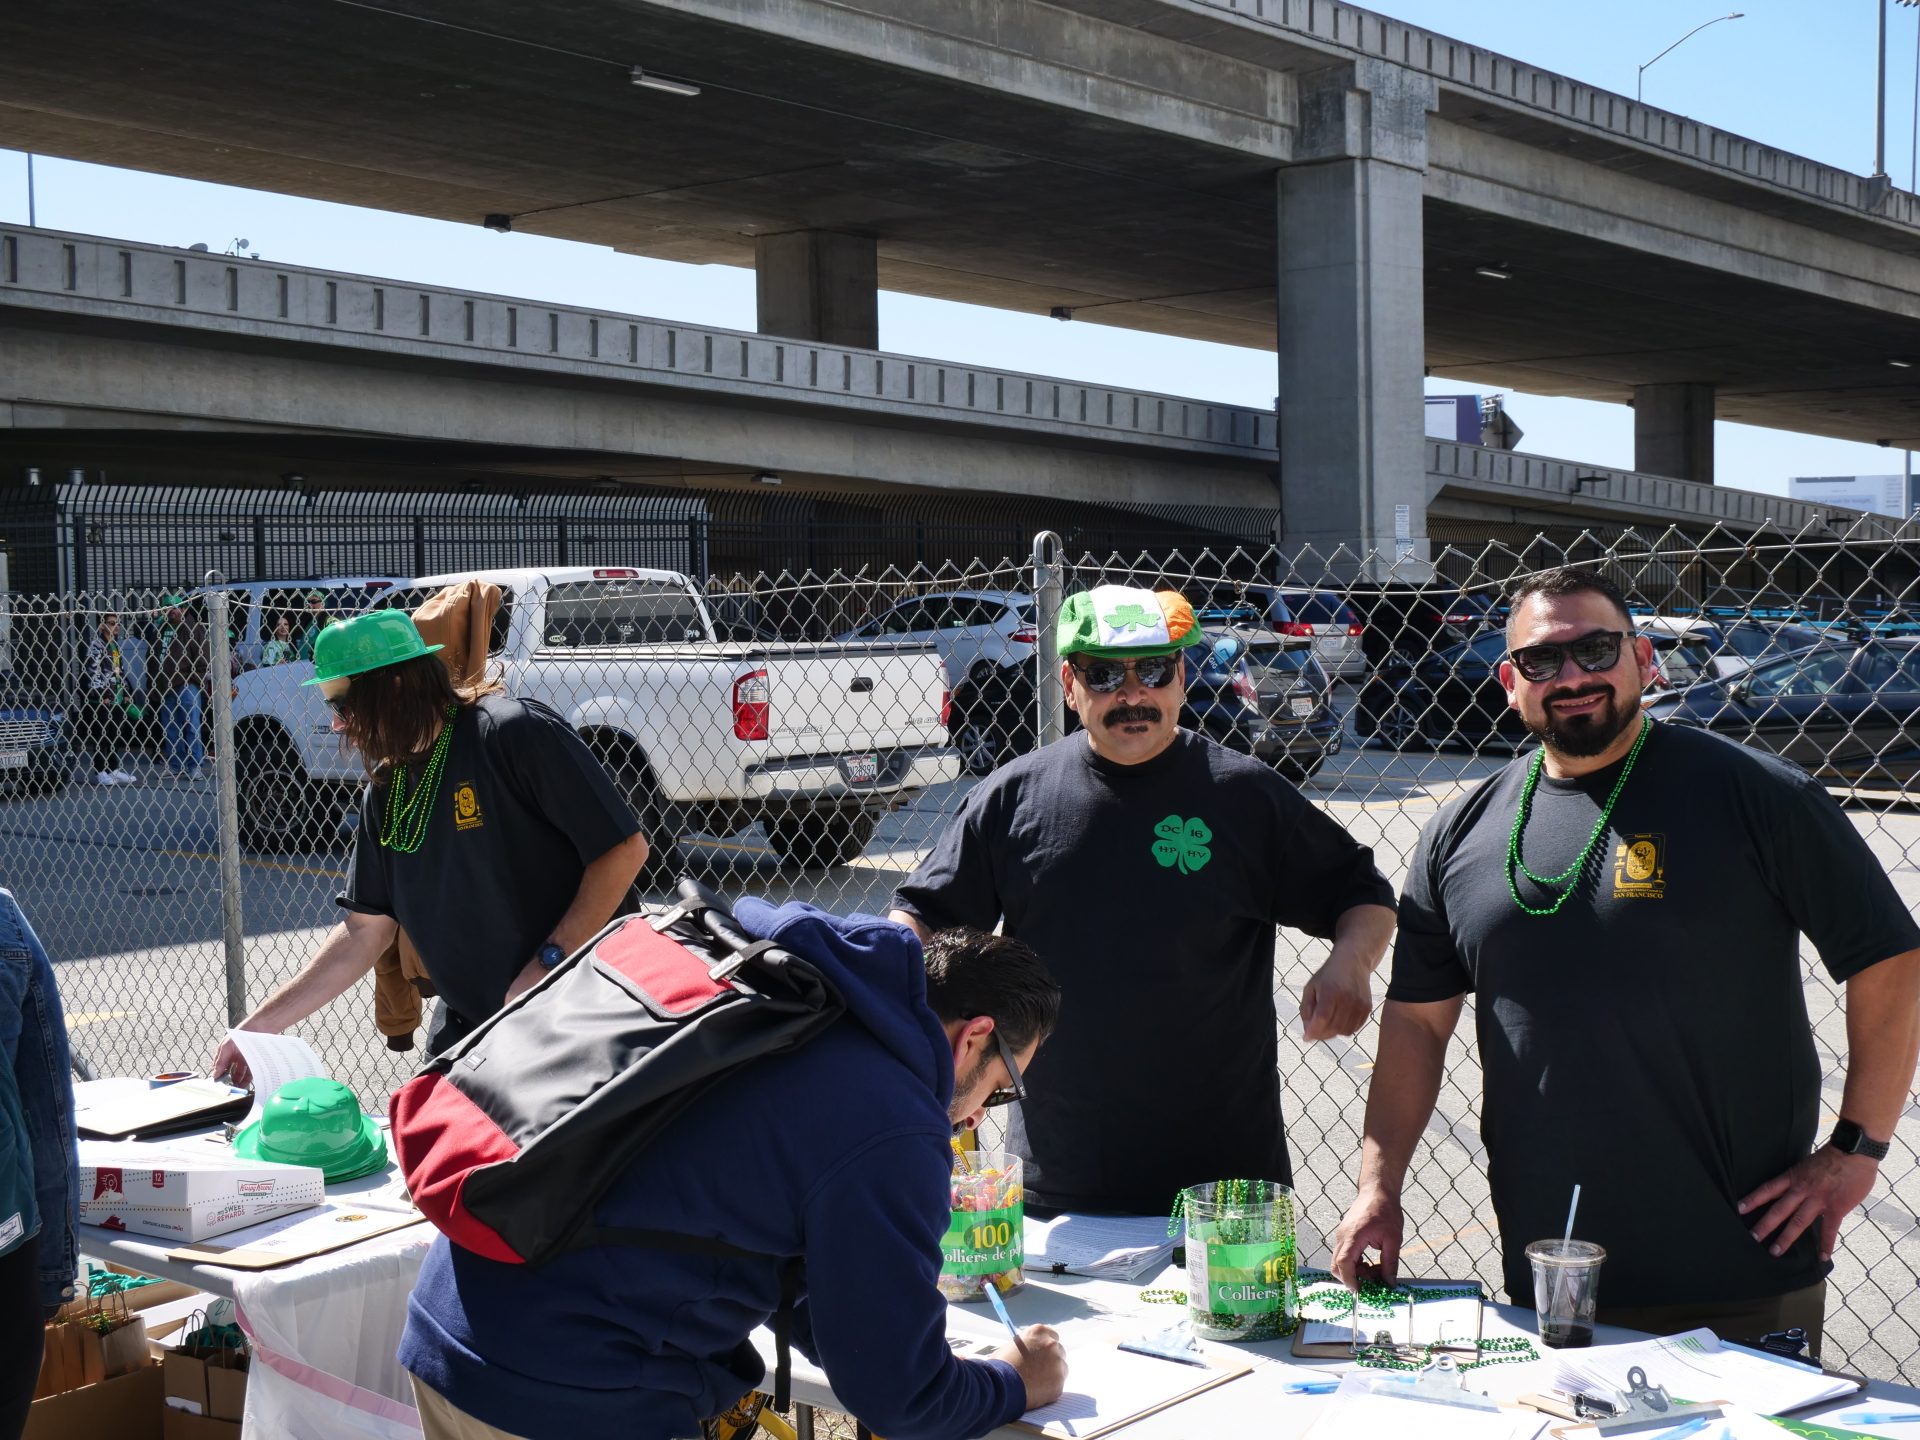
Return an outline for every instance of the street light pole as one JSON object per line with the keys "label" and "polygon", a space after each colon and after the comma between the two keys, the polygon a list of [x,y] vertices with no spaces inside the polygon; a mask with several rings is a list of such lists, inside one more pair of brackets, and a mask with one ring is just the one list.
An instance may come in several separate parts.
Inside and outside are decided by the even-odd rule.
{"label": "street light pole", "polygon": [[[1887,0],[1876,0],[1878,45],[1875,166],[1872,178],[1887,178],[1885,163],[1885,123],[1887,76]],[[1920,5],[1920,0],[1894,0],[1906,8]]]}
{"label": "street light pole", "polygon": [[[1715,17],[1697,26],[1651,59],[1640,66],[1636,84],[1636,102],[1643,100],[1643,87],[1644,71],[1701,31],[1723,21],[1744,18],[1744,12],[1732,12],[1725,15]],[[1920,0],[1902,0],[1902,3],[1920,3]]]}

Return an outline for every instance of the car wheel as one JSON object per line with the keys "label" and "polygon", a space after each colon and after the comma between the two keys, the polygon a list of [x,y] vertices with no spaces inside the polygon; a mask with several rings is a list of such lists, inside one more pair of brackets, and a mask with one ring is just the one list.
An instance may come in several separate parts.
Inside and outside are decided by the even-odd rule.
{"label": "car wheel", "polygon": [[987,776],[1000,764],[1005,744],[1005,738],[998,726],[989,720],[978,717],[967,717],[954,727],[951,738],[952,743],[959,752],[963,767],[970,776]]}
{"label": "car wheel", "polygon": [[323,827],[315,788],[310,782],[291,743],[277,730],[252,729],[239,737],[236,750],[238,830],[242,843],[258,851],[281,852],[321,848]]}
{"label": "car wheel", "polygon": [[1427,742],[1420,729],[1418,719],[1405,703],[1396,699],[1389,709],[1378,718],[1375,735],[1388,748],[1405,751],[1427,749]]}
{"label": "car wheel", "polygon": [[789,809],[766,817],[767,838],[784,863],[802,869],[823,868],[846,863],[862,854],[878,823],[878,812],[861,809],[821,808]]}

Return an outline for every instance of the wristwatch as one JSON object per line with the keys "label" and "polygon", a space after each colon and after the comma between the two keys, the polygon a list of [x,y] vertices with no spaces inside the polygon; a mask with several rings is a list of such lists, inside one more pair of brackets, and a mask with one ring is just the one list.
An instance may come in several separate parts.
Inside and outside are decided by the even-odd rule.
{"label": "wristwatch", "polygon": [[1876,1161],[1882,1161],[1889,1155],[1890,1143],[1870,1139],[1860,1125],[1844,1118],[1838,1119],[1827,1143],[1841,1153],[1863,1155]]}
{"label": "wristwatch", "polygon": [[550,940],[537,951],[537,957],[543,967],[550,970],[554,968],[566,958],[566,952],[556,943]]}

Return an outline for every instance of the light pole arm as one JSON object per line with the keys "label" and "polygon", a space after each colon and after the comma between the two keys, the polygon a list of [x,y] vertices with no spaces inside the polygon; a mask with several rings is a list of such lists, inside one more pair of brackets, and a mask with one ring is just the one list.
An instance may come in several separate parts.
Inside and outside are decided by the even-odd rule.
{"label": "light pole arm", "polygon": [[1743,12],[1734,12],[1724,15],[1715,17],[1695,27],[1647,62],[1639,66],[1639,73],[1636,86],[1636,102],[1640,101],[1642,97],[1644,71],[1703,30],[1715,24],[1734,19],[1743,18]]}

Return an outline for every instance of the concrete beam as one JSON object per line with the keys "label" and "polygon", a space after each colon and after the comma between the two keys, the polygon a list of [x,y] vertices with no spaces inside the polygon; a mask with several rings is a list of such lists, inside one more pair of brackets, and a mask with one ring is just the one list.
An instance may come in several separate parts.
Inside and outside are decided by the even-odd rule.
{"label": "concrete beam", "polygon": [[1714,481],[1714,386],[1691,382],[1636,386],[1634,393],[1635,471],[1642,473],[1668,476],[1709,485]]}
{"label": "concrete beam", "polygon": [[799,230],[755,237],[757,329],[761,334],[867,349],[879,349],[877,248],[874,237]]}

